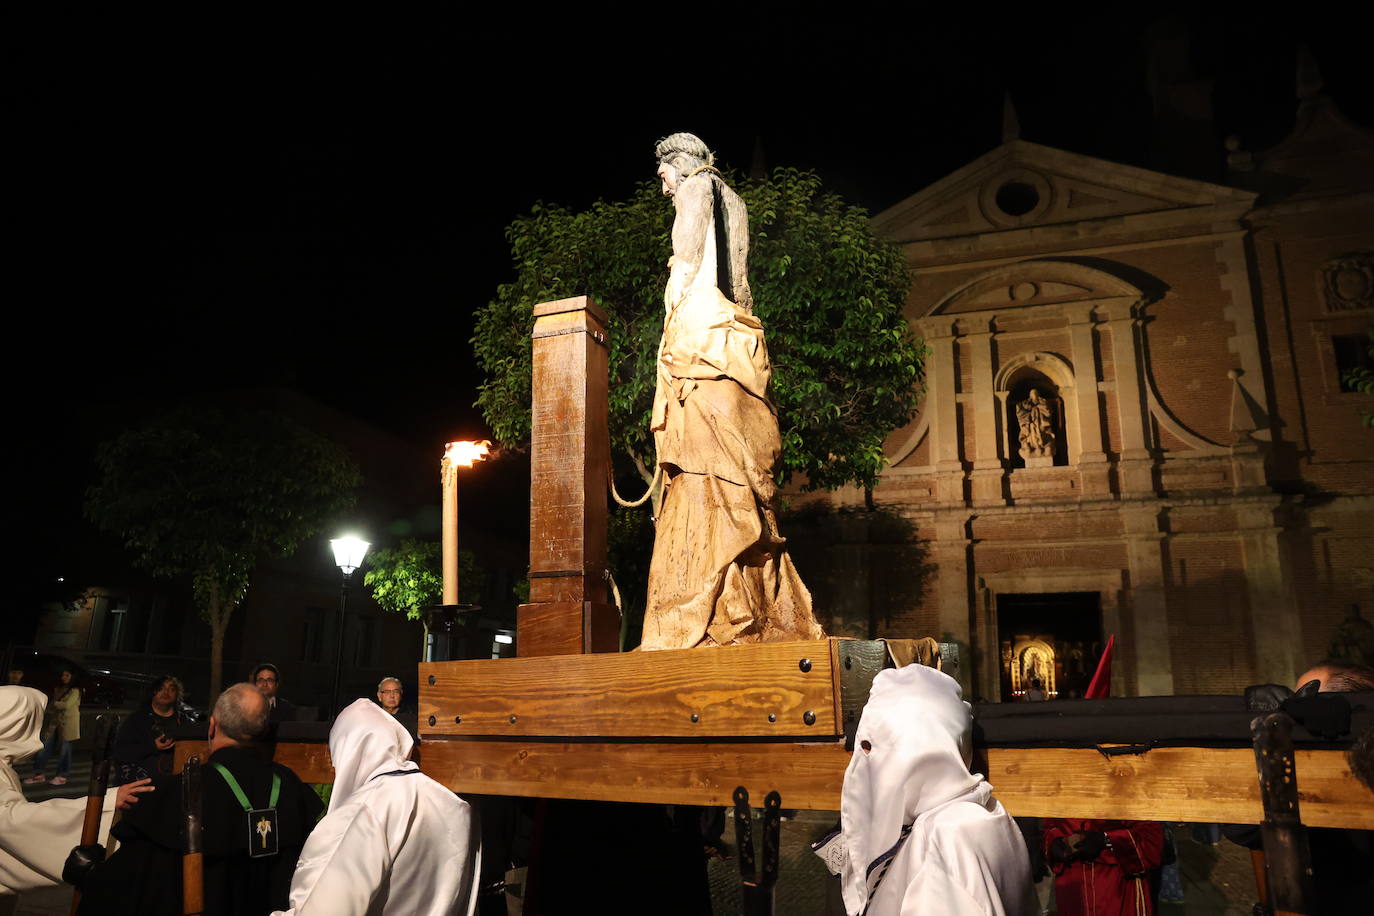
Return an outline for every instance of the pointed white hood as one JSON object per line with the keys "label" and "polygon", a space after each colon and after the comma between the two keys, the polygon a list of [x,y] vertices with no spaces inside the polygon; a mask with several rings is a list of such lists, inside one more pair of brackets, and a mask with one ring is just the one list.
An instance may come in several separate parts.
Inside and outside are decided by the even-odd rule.
{"label": "pointed white hood", "polygon": [[904,827],[938,807],[960,799],[985,805],[991,792],[980,775],[970,773],[972,712],[954,679],[932,668],[915,665],[881,671],[875,678],[856,733],[856,749],[843,781],[841,819],[849,858],[842,877],[844,899],[849,912],[862,912],[868,897],[867,877],[870,866],[897,843]]}
{"label": "pointed white hood", "polygon": [[335,778],[329,805],[329,812],[337,810],[376,775],[402,770],[419,769],[409,758],[414,742],[407,731],[391,716],[369,699],[359,699],[340,712],[331,730],[329,743]]}
{"label": "pointed white hood", "polygon": [[0,763],[12,768],[15,764],[35,755],[42,747],[40,734],[48,699],[46,695],[30,687],[16,686],[0,686]]}

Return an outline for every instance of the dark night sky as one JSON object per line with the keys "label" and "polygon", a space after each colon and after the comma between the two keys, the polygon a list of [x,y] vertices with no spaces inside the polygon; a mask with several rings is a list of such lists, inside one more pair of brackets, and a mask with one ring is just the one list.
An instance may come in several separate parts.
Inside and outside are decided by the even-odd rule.
{"label": "dark night sky", "polygon": [[[626,195],[635,181],[653,176],[653,140],[678,129],[703,135],[724,164],[747,170],[758,142],[769,164],[816,167],[833,189],[876,212],[998,145],[1003,92],[1012,93],[1026,139],[1136,165],[1158,167],[1145,74],[1148,19],[1026,17],[1002,20],[993,9],[864,13],[865,4],[768,4],[731,11],[673,5],[671,19],[639,7],[620,15],[553,14],[514,4],[510,13],[346,20],[327,6],[311,21],[174,13],[158,18],[52,22],[10,30],[6,135],[11,389],[20,393],[18,446],[31,473],[37,524],[66,524],[82,490],[93,436],[109,432],[125,403],[161,404],[204,389],[284,383],[427,446],[481,433],[469,354],[470,316],[511,272],[502,229],[539,199],[577,206]],[[1312,44],[1336,101],[1368,125],[1370,105],[1354,37],[1278,21],[1232,26],[1223,16],[1189,12],[1193,68],[1214,79],[1218,128],[1261,148],[1281,138],[1292,120],[1293,58],[1298,37]]]}

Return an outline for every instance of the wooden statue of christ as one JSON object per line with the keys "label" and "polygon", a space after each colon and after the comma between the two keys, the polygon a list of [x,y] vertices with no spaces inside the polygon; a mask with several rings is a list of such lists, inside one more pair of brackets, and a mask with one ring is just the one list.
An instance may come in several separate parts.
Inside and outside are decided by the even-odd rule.
{"label": "wooden statue of christ", "polygon": [[762,325],[754,315],[747,276],[748,228],[746,207],[714,168],[712,154],[696,136],[678,132],[659,142],[656,151],[664,193],[674,201],[673,252],[665,295],[665,325],[659,348],[657,384],[651,421],[664,488],[656,528],[641,648],[658,649],[824,638],[811,608],[811,597],[788,556],[774,516],[775,470],[782,451],[776,412],[767,395],[771,372]]}

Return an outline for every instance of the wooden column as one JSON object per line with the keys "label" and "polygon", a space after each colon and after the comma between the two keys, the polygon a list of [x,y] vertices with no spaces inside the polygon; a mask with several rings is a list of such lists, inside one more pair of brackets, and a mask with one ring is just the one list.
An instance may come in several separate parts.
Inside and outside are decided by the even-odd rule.
{"label": "wooden column", "polygon": [[608,347],[605,315],[588,296],[538,304],[534,310],[532,390],[530,596],[517,612],[517,650],[520,657],[617,651],[619,631],[619,614],[609,599],[607,549],[609,447],[608,424]]}

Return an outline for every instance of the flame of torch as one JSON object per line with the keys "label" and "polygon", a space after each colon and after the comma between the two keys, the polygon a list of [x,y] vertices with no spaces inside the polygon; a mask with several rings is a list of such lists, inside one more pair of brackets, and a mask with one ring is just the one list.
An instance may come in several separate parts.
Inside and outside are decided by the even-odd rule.
{"label": "flame of torch", "polygon": [[450,442],[446,444],[444,459],[455,466],[472,467],[475,461],[482,460],[488,456],[490,449],[490,441],[485,439],[480,441],[460,441]]}
{"label": "flame of torch", "polygon": [[491,443],[487,440],[475,441],[457,441],[447,443],[441,465],[441,480],[443,495],[442,518],[442,545],[443,601],[446,606],[458,604],[458,522],[457,467],[471,468],[475,462],[487,457]]}

